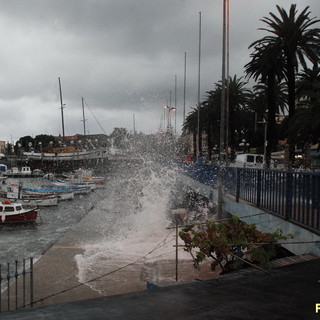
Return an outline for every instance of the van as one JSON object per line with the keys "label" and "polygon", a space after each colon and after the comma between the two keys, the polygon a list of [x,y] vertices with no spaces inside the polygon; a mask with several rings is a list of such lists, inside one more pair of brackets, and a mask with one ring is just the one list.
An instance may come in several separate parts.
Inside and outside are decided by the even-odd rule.
{"label": "van", "polygon": [[251,168],[263,168],[264,166],[264,155],[260,154],[255,154],[243,153],[245,154],[240,154],[236,155],[236,158],[234,162],[230,163],[230,166],[234,167]]}

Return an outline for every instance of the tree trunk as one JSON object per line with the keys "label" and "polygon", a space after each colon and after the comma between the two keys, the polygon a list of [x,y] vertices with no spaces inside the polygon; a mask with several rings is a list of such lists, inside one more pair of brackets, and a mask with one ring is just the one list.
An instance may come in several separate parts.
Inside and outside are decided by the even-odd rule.
{"label": "tree trunk", "polygon": [[270,73],[268,76],[268,97],[267,95],[268,103],[267,128],[267,135],[266,158],[265,160],[266,164],[266,168],[270,168],[271,156],[271,152],[275,149],[276,143],[276,130],[275,113],[276,107],[274,91],[275,91],[275,77],[274,73]]}
{"label": "tree trunk", "polygon": [[[289,124],[295,113],[295,71],[292,57],[288,52],[287,54],[287,76],[288,92],[288,96],[289,118]],[[295,145],[293,141],[289,142],[289,151],[288,168],[292,168],[294,164],[295,158]]]}
{"label": "tree trunk", "polygon": [[195,130],[193,133],[193,159],[196,159],[197,155],[197,134]]}

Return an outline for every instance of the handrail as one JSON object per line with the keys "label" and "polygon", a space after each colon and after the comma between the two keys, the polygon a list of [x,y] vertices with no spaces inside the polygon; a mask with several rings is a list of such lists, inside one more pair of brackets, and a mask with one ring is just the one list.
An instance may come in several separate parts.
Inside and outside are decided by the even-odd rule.
{"label": "handrail", "polygon": [[225,193],[234,196],[237,201],[243,200],[252,203],[258,207],[289,221],[300,225],[316,233],[320,233],[320,173],[308,172],[246,168],[226,167],[220,168],[216,166],[201,164],[184,163],[179,164],[185,174],[202,183],[213,187],[217,187],[219,170],[222,170],[223,182]]}

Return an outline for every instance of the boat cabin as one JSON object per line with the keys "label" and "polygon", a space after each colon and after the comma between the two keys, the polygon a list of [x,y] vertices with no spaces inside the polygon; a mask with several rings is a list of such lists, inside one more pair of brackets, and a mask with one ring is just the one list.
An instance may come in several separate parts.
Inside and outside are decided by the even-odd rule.
{"label": "boat cabin", "polygon": [[32,172],[30,167],[22,167],[21,170],[21,174],[24,175],[31,175]]}
{"label": "boat cabin", "polygon": [[12,202],[9,200],[5,200],[1,202],[0,203],[0,223],[21,223],[32,222],[36,221],[38,213],[38,209],[29,208],[31,209],[25,209],[21,204],[16,202]]}

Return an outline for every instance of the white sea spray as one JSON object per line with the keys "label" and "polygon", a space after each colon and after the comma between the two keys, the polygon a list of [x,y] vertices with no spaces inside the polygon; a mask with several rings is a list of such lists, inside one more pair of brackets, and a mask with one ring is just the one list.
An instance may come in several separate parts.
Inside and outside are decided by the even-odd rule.
{"label": "white sea spray", "polygon": [[173,259],[175,254],[174,239],[175,234],[173,229],[168,229],[170,222],[167,215],[171,199],[176,187],[176,171],[167,166],[160,166],[148,160],[138,169],[135,174],[121,175],[113,181],[112,193],[108,194],[90,214],[99,217],[96,233],[89,242],[81,244],[85,249],[85,253],[75,256],[79,271],[78,276],[80,282],[87,282],[97,276],[113,272],[110,267],[119,267],[136,262],[153,261],[149,259]]}

